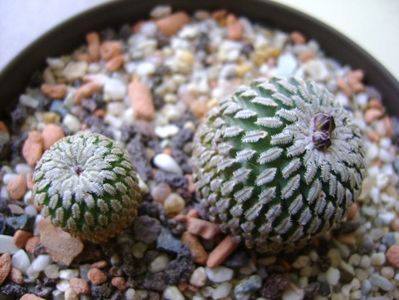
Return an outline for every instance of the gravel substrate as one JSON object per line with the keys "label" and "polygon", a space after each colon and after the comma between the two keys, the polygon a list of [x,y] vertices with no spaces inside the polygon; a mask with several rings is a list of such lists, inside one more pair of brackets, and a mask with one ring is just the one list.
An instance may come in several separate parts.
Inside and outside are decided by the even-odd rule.
{"label": "gravel substrate", "polygon": [[[289,300],[312,299],[399,299],[399,257],[398,144],[399,120],[387,116],[381,101],[383,97],[376,89],[363,83],[363,70],[353,70],[326,56],[316,41],[298,32],[288,33],[251,23],[248,19],[222,10],[213,12],[199,11],[190,16],[183,12],[173,12],[169,6],[159,6],[152,11],[148,20],[125,25],[118,30],[108,29],[88,34],[84,45],[71,54],[47,59],[47,68],[37,72],[11,115],[11,119],[0,123],[0,299],[41,299],[222,299],[282,299]],[[353,112],[355,121],[363,131],[366,154],[367,174],[359,201],[350,208],[347,222],[327,236],[320,237],[307,247],[293,254],[259,255],[242,247],[232,248],[228,236],[224,236],[216,225],[207,221],[195,195],[190,161],[193,135],[202,117],[219,99],[239,86],[259,77],[269,78],[274,75],[306,77],[324,85],[334,94],[336,100]],[[32,171],[43,152],[59,139],[81,130],[97,132],[116,140],[127,150],[141,177],[140,188],[146,194],[139,208],[139,215],[124,233],[107,243],[100,245],[81,241],[62,231],[40,216],[39,210],[32,202]]]}

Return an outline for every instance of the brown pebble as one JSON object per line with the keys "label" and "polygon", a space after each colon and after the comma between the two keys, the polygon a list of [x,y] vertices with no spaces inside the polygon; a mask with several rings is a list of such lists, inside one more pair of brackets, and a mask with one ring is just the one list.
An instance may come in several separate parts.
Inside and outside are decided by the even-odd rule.
{"label": "brown pebble", "polygon": [[128,93],[132,107],[138,119],[142,119],[150,121],[154,118],[155,110],[152,97],[150,90],[148,86],[136,79],[133,79],[130,83],[128,87]]}
{"label": "brown pebble", "polygon": [[9,196],[12,200],[20,200],[24,196],[27,189],[26,181],[26,177],[23,175],[17,175],[16,177],[11,180],[10,181],[7,185],[7,189]]}
{"label": "brown pebble", "polygon": [[91,96],[97,92],[100,92],[102,88],[102,85],[99,83],[92,81],[89,82],[84,84],[79,87],[76,91],[74,97],[75,102],[78,103],[83,99],[87,98]]}
{"label": "brown pebble", "polygon": [[153,197],[154,201],[158,203],[163,204],[166,199],[171,193],[172,191],[170,187],[167,183],[160,183],[154,187],[151,192],[151,196]]}
{"label": "brown pebble", "polygon": [[24,230],[18,230],[14,233],[13,238],[15,245],[19,248],[24,248],[28,240],[32,237],[32,233]]}
{"label": "brown pebble", "polygon": [[182,27],[190,22],[190,17],[185,12],[181,11],[180,11],[164,17],[156,21],[156,24],[160,32],[167,36],[171,36],[176,34]]}
{"label": "brown pebble", "polygon": [[220,230],[218,225],[205,220],[200,219],[191,217],[187,219],[187,230],[192,234],[199,236],[203,237],[202,238],[210,240],[215,238],[217,234],[219,234]]}
{"label": "brown pebble", "polygon": [[233,14],[229,14],[227,18],[227,38],[233,40],[239,40],[242,38],[243,32],[243,28],[242,24],[239,19],[237,19]]}
{"label": "brown pebble", "polygon": [[391,118],[388,116],[387,116],[383,118],[385,130],[385,134],[388,138],[392,138],[394,133],[393,131],[393,127]]}
{"label": "brown pebble", "polygon": [[0,256],[0,287],[9,274],[11,270],[11,257],[9,253],[5,253]]}
{"label": "brown pebble", "polygon": [[31,166],[34,166],[41,157],[43,152],[43,147],[44,147],[42,134],[38,131],[30,131],[27,138],[24,143],[22,150],[22,154],[27,163]]}
{"label": "brown pebble", "polygon": [[37,296],[33,294],[25,294],[19,299],[22,300],[44,300],[46,299]]}
{"label": "brown pebble", "polygon": [[371,109],[367,109],[364,115],[364,118],[367,123],[370,123],[382,117],[384,113],[383,112],[381,109],[369,108]]}
{"label": "brown pebble", "polygon": [[226,20],[227,15],[227,11],[224,9],[220,9],[213,12],[212,13],[212,18],[219,23],[219,24],[224,25],[224,24]]}
{"label": "brown pebble", "polygon": [[69,266],[72,262],[75,257],[81,253],[84,247],[83,243],[79,239],[72,237],[69,233],[65,232],[60,228],[53,225],[51,223],[48,219],[42,219],[39,224],[40,236],[40,240],[41,244],[45,247],[47,252],[55,262]]}
{"label": "brown pebble", "polygon": [[352,233],[348,233],[350,234],[341,234],[336,237],[336,241],[337,240],[341,243],[351,246],[356,246],[357,242],[356,235]]}
{"label": "brown pebble", "polygon": [[189,103],[189,106],[194,115],[199,119],[203,118],[206,114],[208,112],[207,101],[203,99],[196,99]]}
{"label": "brown pebble", "polygon": [[0,121],[0,133],[9,133],[9,131],[6,125],[3,121]]}
{"label": "brown pebble", "polygon": [[91,268],[88,273],[88,278],[93,284],[98,285],[99,285],[107,281],[107,275],[99,269],[97,268]]}
{"label": "brown pebble", "polygon": [[105,66],[107,70],[111,71],[115,71],[119,69],[123,66],[124,62],[124,56],[122,55],[118,55],[112,58],[107,62]]}
{"label": "brown pebble", "polygon": [[352,220],[356,217],[359,210],[358,204],[357,203],[353,203],[349,208],[347,212],[347,218],[348,220]]}
{"label": "brown pebble", "polygon": [[195,186],[193,178],[194,177],[190,174],[186,174],[185,177],[187,178],[188,184],[187,190],[191,193],[194,193],[195,191]]}
{"label": "brown pebble", "polygon": [[374,108],[383,110],[384,108],[380,100],[375,98],[374,98],[370,99],[370,100],[367,105],[368,108]]}
{"label": "brown pebble", "polygon": [[72,289],[73,289],[75,293],[79,295],[82,294],[89,294],[90,291],[89,286],[87,281],[81,278],[71,278],[69,282]]}
{"label": "brown pebble", "polygon": [[306,42],[306,38],[305,37],[301,32],[297,31],[293,31],[290,35],[290,37],[294,44],[304,44]]}
{"label": "brown pebble", "polygon": [[29,189],[33,189],[34,186],[33,177],[32,173],[28,173],[27,175],[26,173],[26,177],[27,187]]}
{"label": "brown pebble", "polygon": [[103,260],[99,260],[101,261],[98,261],[90,265],[92,266],[89,267],[93,268],[96,268],[101,269],[106,267],[107,265],[107,261]]}
{"label": "brown pebble", "polygon": [[50,98],[55,99],[63,99],[66,94],[67,90],[67,86],[64,84],[42,84],[41,86],[41,90],[43,94]]}
{"label": "brown pebble", "polygon": [[43,142],[44,147],[46,150],[50,148],[54,143],[61,139],[65,136],[63,129],[58,125],[54,124],[49,124],[44,127],[44,128],[42,132]]}
{"label": "brown pebble", "polygon": [[125,290],[126,288],[126,280],[122,277],[113,277],[111,281],[111,284],[119,290]]}
{"label": "brown pebble", "polygon": [[399,218],[395,218],[391,223],[390,225],[392,229],[393,230],[397,232],[398,230],[399,232]]}
{"label": "brown pebble", "polygon": [[398,244],[390,246],[386,254],[386,256],[389,263],[396,268],[399,268],[399,246]]}
{"label": "brown pebble", "polygon": [[96,32],[91,32],[86,35],[86,41],[88,45],[87,49],[88,53],[88,57],[90,61],[94,62],[99,60],[100,56],[100,37],[98,33]]}
{"label": "brown pebble", "polygon": [[123,46],[121,42],[119,41],[106,41],[102,43],[100,47],[100,52],[101,58],[107,61],[123,53]]}
{"label": "brown pebble", "polygon": [[20,285],[21,285],[25,282],[24,281],[23,275],[21,271],[15,268],[12,268],[10,273],[9,275],[11,280],[16,283]]}
{"label": "brown pebble", "polygon": [[34,236],[30,238],[29,238],[26,243],[25,245],[25,249],[28,253],[32,254],[34,253],[36,248],[40,243],[40,237],[38,236]]}
{"label": "brown pebble", "polygon": [[380,135],[375,131],[373,130],[369,130],[368,132],[367,130],[367,135],[368,139],[374,143],[379,143],[380,139]]}
{"label": "brown pebble", "polygon": [[208,254],[205,250],[200,242],[197,237],[196,237],[187,231],[185,231],[182,235],[181,239],[183,244],[188,247],[193,258],[196,263],[201,265],[205,265],[205,262],[206,264],[208,258]]}
{"label": "brown pebble", "polygon": [[212,268],[218,266],[224,262],[228,257],[237,247],[239,243],[235,242],[232,236],[228,235],[223,239],[209,255],[207,262],[207,266]]}

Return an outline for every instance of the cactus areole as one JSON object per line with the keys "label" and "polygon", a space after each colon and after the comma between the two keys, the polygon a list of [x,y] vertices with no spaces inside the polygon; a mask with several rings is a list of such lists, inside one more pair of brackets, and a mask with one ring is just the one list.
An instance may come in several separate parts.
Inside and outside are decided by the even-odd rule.
{"label": "cactus areole", "polygon": [[212,220],[219,223],[222,230],[233,235],[238,241],[243,240],[247,247],[255,249],[260,252],[277,252],[283,250],[291,250],[304,245],[316,236],[329,230],[344,220],[347,208],[355,201],[359,194],[364,173],[364,158],[360,129],[353,123],[353,116],[333,99],[332,95],[324,88],[319,87],[313,82],[306,82],[294,78],[282,79],[273,77],[270,81],[260,80],[255,81],[249,86],[240,88],[232,95],[220,101],[218,106],[209,112],[208,118],[200,127],[195,137],[194,150],[195,181],[202,203]]}
{"label": "cactus areole", "polygon": [[54,144],[42,157],[36,167],[33,178],[35,183],[34,192],[34,200],[36,204],[42,207],[42,214],[49,217],[52,223],[60,227],[75,236],[96,242],[103,242],[116,235],[128,225],[136,214],[141,195],[138,185],[138,178],[126,152],[110,139],[102,135],[93,133],[79,133],[75,135],[66,137]]}

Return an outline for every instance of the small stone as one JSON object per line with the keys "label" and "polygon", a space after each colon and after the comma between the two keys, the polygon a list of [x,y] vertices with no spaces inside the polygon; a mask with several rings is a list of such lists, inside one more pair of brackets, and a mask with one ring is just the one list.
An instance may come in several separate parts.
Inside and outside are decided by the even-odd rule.
{"label": "small stone", "polygon": [[238,244],[230,235],[227,235],[209,255],[207,262],[207,266],[211,268],[219,265],[223,263],[232,252],[237,248]]}
{"label": "small stone", "polygon": [[120,41],[110,40],[102,43],[100,47],[100,52],[101,58],[107,61],[118,55],[122,54],[123,49],[123,45]]}
{"label": "small stone", "polygon": [[139,242],[136,243],[135,242],[132,248],[132,253],[135,258],[143,258],[144,255],[147,249],[147,245],[143,243]]}
{"label": "small stone", "polygon": [[79,275],[79,270],[75,269],[64,269],[59,271],[59,278],[69,280],[72,278],[78,277]]}
{"label": "small stone", "polygon": [[337,285],[339,281],[340,277],[340,271],[337,269],[333,267],[331,267],[327,270],[326,274],[326,278],[327,282],[331,285]]}
{"label": "small stone", "polygon": [[166,268],[169,262],[169,257],[165,254],[161,254],[153,260],[150,264],[149,270],[154,273],[162,271]]}
{"label": "small stone", "polygon": [[25,249],[28,253],[33,254],[36,248],[40,243],[40,237],[36,236],[32,236],[34,237],[29,238],[25,246]]}
{"label": "small stone", "polygon": [[159,183],[161,184],[157,184],[151,191],[151,196],[153,197],[154,201],[158,203],[163,204],[166,199],[171,193],[172,191],[170,187],[167,183]]}
{"label": "small stone", "polygon": [[5,253],[0,256],[0,286],[1,286],[11,271],[11,257],[9,253]]}
{"label": "small stone", "polygon": [[31,166],[34,166],[39,159],[41,158],[43,151],[43,139],[41,133],[37,131],[30,131],[28,135],[28,137],[25,141],[22,150],[22,154],[27,163]]}
{"label": "small stone", "polygon": [[65,265],[69,266],[75,257],[82,252],[84,246],[82,242],[78,239],[73,237],[59,228],[52,225],[50,221],[44,218],[39,224],[40,234],[40,240],[43,246],[45,246],[47,251],[51,256],[54,261]]}
{"label": "small stone", "polygon": [[81,124],[78,118],[71,114],[67,114],[64,118],[62,123],[70,132],[75,133],[80,130],[81,126]]}
{"label": "small stone", "polygon": [[196,268],[194,271],[191,275],[190,280],[190,284],[196,287],[201,287],[205,285],[207,280],[207,276],[206,273],[205,268],[201,267]]}
{"label": "small stone", "polygon": [[21,249],[14,254],[12,258],[12,263],[13,267],[19,270],[25,274],[26,274],[27,271],[31,263],[30,264],[30,260],[27,254],[24,250]]}
{"label": "small stone", "polygon": [[384,265],[385,261],[385,254],[383,253],[373,253],[371,256],[371,264],[375,266],[380,266]]}
{"label": "small stone", "polygon": [[125,83],[118,79],[112,78],[110,78],[105,81],[104,88],[104,96],[105,100],[113,100],[117,101],[119,100],[123,100],[126,95],[127,91],[127,88]]}
{"label": "small stone", "polygon": [[304,44],[306,42],[306,38],[305,37],[301,32],[297,31],[293,31],[290,35],[290,37],[294,44]]}
{"label": "small stone", "polygon": [[230,14],[227,18],[227,38],[233,40],[240,40],[242,37],[244,29],[242,24],[239,19],[237,19],[234,15]]}
{"label": "small stone", "polygon": [[32,262],[31,266],[30,267],[31,271],[36,272],[40,272],[44,270],[47,266],[51,264],[52,261],[50,256],[42,254],[42,255],[37,256]]}
{"label": "small stone", "polygon": [[371,108],[367,110],[364,115],[364,120],[368,123],[370,123],[380,118],[384,115],[383,111],[380,109]]}
{"label": "small stone", "polygon": [[163,299],[168,300],[185,300],[184,296],[182,294],[176,286],[169,286],[164,290],[163,295]]}
{"label": "small stone", "polygon": [[70,61],[62,72],[66,79],[70,81],[77,80],[75,79],[80,79],[86,74],[88,66],[87,62],[82,61],[76,62]]}
{"label": "small stone", "polygon": [[185,202],[183,198],[179,195],[175,193],[171,193],[167,198],[164,203],[164,207],[165,213],[169,216],[179,214],[181,211],[185,206]]}
{"label": "small stone", "polygon": [[211,268],[207,267],[205,268],[207,276],[212,282],[219,283],[228,281],[232,279],[233,275],[233,270],[226,267],[220,266],[218,267]]}
{"label": "small stone", "polygon": [[49,264],[44,270],[45,275],[49,278],[51,279],[55,279],[59,277],[60,273],[59,270],[59,266],[55,264]]}
{"label": "small stone", "polygon": [[17,175],[16,177],[11,180],[10,181],[7,185],[7,190],[9,195],[12,200],[20,200],[24,196],[27,189],[26,178],[26,176],[22,175]]}
{"label": "small stone", "polygon": [[285,290],[282,296],[282,300],[300,300],[304,299],[305,294],[303,289],[298,288],[292,285],[290,285],[288,289]]}
{"label": "small stone", "polygon": [[130,83],[128,87],[128,94],[130,99],[131,105],[138,119],[142,119],[150,121],[154,118],[155,113],[155,109],[151,93],[148,86],[138,80],[134,79]]}
{"label": "small stone", "polygon": [[242,280],[238,283],[234,289],[234,293],[235,293],[237,299],[239,299],[241,294],[246,294],[251,293],[261,288],[262,286],[262,278],[258,275],[253,275],[248,278]]}
{"label": "small stone", "polygon": [[24,281],[23,275],[21,271],[15,268],[12,268],[11,271],[10,275],[10,279],[14,282],[20,285],[21,285],[25,282]]}
{"label": "small stone", "polygon": [[394,268],[386,266],[386,267],[381,268],[381,275],[388,279],[392,279],[395,275],[395,271]]}
{"label": "small stone", "polygon": [[78,278],[71,278],[69,282],[70,283],[70,287],[79,295],[83,294],[85,295],[89,294],[90,291],[88,283],[84,279]]}
{"label": "small stone", "polygon": [[107,281],[107,275],[99,269],[97,268],[91,268],[88,273],[88,278],[93,284],[98,285],[99,285]]}
{"label": "small stone", "polygon": [[187,221],[187,230],[191,233],[195,235],[197,235],[205,239],[211,240],[215,238],[220,232],[219,226],[218,225],[205,220],[200,219],[196,218],[188,218]]}
{"label": "small stone", "polygon": [[13,235],[15,245],[19,248],[21,248],[25,247],[26,243],[28,240],[28,239],[32,237],[32,233],[24,230],[18,230],[14,233],[14,237]]}
{"label": "small stone", "polygon": [[79,296],[78,295],[72,288],[68,288],[65,292],[64,294],[65,300],[79,300]]}
{"label": "small stone", "polygon": [[155,131],[156,135],[161,138],[164,139],[171,137],[175,135],[180,131],[179,127],[173,124],[168,124],[170,125],[158,126],[155,129]]}
{"label": "small stone", "polygon": [[98,261],[90,265],[91,268],[95,268],[102,269],[106,267],[107,267],[108,264],[107,261],[103,260],[99,260],[101,261]]}
{"label": "small stone", "polygon": [[112,277],[111,284],[119,290],[125,290],[126,288],[126,280],[122,277],[114,277],[113,279]]}
{"label": "small stone", "polygon": [[50,98],[55,99],[63,99],[66,94],[67,90],[67,86],[64,84],[42,84],[41,86],[41,90],[43,94]]}
{"label": "small stone", "polygon": [[25,294],[19,299],[22,300],[46,300],[43,298],[35,296],[37,295],[31,294]]}
{"label": "small stone", "polygon": [[213,289],[212,288],[211,295],[212,299],[223,299],[229,295],[231,291],[232,287],[232,284],[228,282],[225,282],[218,285]]}
{"label": "small stone", "polygon": [[13,254],[20,250],[19,249],[15,244],[12,236],[4,235],[0,235],[0,254],[9,252],[7,253]]}
{"label": "small stone", "polygon": [[390,246],[386,253],[386,257],[389,263],[396,268],[399,268],[399,245],[398,244]]}
{"label": "small stone", "polygon": [[132,288],[130,288],[126,290],[125,295],[125,299],[128,300],[133,300],[137,299],[136,296],[136,291]]}
{"label": "small stone", "polygon": [[161,154],[157,154],[154,158],[153,161],[156,166],[162,170],[180,175],[184,174],[183,173],[180,167],[174,159],[170,155],[162,153],[159,153]]}
{"label": "small stone", "polygon": [[281,76],[290,76],[293,74],[297,67],[298,63],[295,57],[290,53],[285,53],[281,55],[280,55],[277,62],[277,66],[276,73]]}
{"label": "small stone", "polygon": [[87,49],[89,57],[89,60],[93,62],[96,61],[98,61],[100,57],[100,37],[98,33],[96,32],[88,32],[90,33],[86,34],[86,41],[88,45]]}
{"label": "small stone", "polygon": [[167,36],[172,36],[176,34],[182,27],[190,22],[190,17],[184,12],[177,12],[175,13],[157,20],[156,24],[158,28],[161,33]]}
{"label": "small stone", "polygon": [[133,228],[136,241],[137,240],[147,244],[150,244],[156,241],[160,233],[162,228],[160,222],[156,219],[145,215],[137,217],[134,221],[134,225]]}
{"label": "small stone", "polygon": [[205,265],[208,258],[208,254],[205,250],[200,242],[197,237],[196,237],[187,231],[185,231],[182,236],[181,239],[184,245],[186,245],[189,249],[194,261],[198,264],[203,265]]}
{"label": "small stone", "polygon": [[74,95],[74,100],[77,104],[78,103],[83,99],[89,98],[97,92],[100,92],[102,88],[102,84],[99,83],[94,81],[90,81],[90,82],[84,84],[79,87],[76,91]]}
{"label": "small stone", "polygon": [[308,61],[303,65],[304,71],[312,80],[319,81],[323,81],[327,80],[330,75],[330,73],[326,66],[326,65],[322,60],[318,59],[313,59]]}
{"label": "small stone", "polygon": [[181,251],[182,247],[182,244],[180,240],[172,235],[170,231],[166,229],[162,229],[162,230],[157,240],[157,249],[171,253],[177,254]]}
{"label": "small stone", "polygon": [[123,55],[116,55],[107,62],[105,66],[107,70],[111,71],[115,71],[119,69],[123,66],[125,60]]}
{"label": "small stone", "polygon": [[372,274],[369,279],[371,284],[374,286],[379,288],[385,291],[390,291],[394,289],[394,285],[387,279],[377,274]]}
{"label": "small stone", "polygon": [[44,149],[48,149],[56,142],[61,139],[65,136],[64,132],[61,127],[55,124],[49,124],[44,127],[44,128],[42,132],[43,141]]}

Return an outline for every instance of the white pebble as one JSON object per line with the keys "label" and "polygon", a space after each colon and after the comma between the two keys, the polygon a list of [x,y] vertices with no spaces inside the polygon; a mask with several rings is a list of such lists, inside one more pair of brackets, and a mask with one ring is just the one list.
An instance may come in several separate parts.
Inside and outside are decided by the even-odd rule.
{"label": "white pebble", "polygon": [[44,270],[45,275],[49,278],[51,279],[55,279],[59,277],[59,266],[55,264],[49,264]]}
{"label": "white pebble", "polygon": [[79,275],[79,271],[76,269],[65,269],[60,271],[59,272],[59,278],[69,280],[72,278],[78,277]]}
{"label": "white pebble", "polygon": [[295,286],[289,286],[289,288],[285,290],[282,296],[282,300],[302,300],[304,297],[304,290],[299,288]]}
{"label": "white pebble", "polygon": [[112,78],[113,79],[109,78],[105,83],[104,88],[104,100],[108,101],[111,100],[121,100],[125,97],[127,92],[127,88],[125,84],[121,80]]}
{"label": "white pebble", "polygon": [[373,253],[371,256],[371,264],[375,266],[381,266],[385,263],[386,257],[385,259],[385,254],[380,252],[381,253]]}
{"label": "white pebble", "polygon": [[219,267],[212,268],[206,267],[206,272],[207,276],[212,282],[219,283],[231,280],[233,276],[233,270],[226,267],[221,266]]}
{"label": "white pebble", "polygon": [[232,288],[232,284],[228,282],[225,282],[218,285],[213,289],[211,293],[212,299],[221,299],[227,297],[230,293]]}
{"label": "white pebble", "polygon": [[64,72],[62,72],[66,79],[72,81],[76,79],[78,79],[84,76],[86,73],[88,66],[87,62],[81,61],[77,62],[69,62],[63,71]]}
{"label": "white pebble", "polygon": [[108,114],[110,114],[114,116],[120,116],[124,114],[126,108],[123,102],[111,102],[107,104],[107,110],[106,110]]}
{"label": "white pebble", "polygon": [[163,139],[176,135],[179,131],[179,127],[173,124],[169,124],[171,125],[159,126],[158,125],[155,129],[155,132],[157,136]]}
{"label": "white pebble", "polygon": [[149,62],[142,62],[137,65],[136,72],[139,76],[147,76],[152,74],[155,72],[156,68],[154,64]]}
{"label": "white pebble", "polygon": [[125,295],[125,299],[128,300],[134,300],[136,299],[135,294],[136,296],[136,291],[132,288],[130,288],[126,290]]}
{"label": "white pebble", "polygon": [[11,254],[13,254],[20,250],[19,249],[17,246],[16,246],[12,236],[4,235],[0,235],[0,254],[6,253],[7,252]]}
{"label": "white pebble", "polygon": [[164,290],[163,297],[166,300],[185,300],[185,298],[184,297],[176,286],[169,286]]}
{"label": "white pebble", "polygon": [[190,284],[197,287],[201,287],[204,286],[207,280],[207,276],[204,268],[202,267],[197,267],[199,268],[195,269],[190,278]]}
{"label": "white pebble", "polygon": [[159,5],[157,6],[151,10],[150,15],[151,17],[156,19],[159,18],[167,16],[171,14],[172,10],[171,6],[167,5]]}
{"label": "white pebble", "polygon": [[2,179],[3,183],[6,185],[11,181],[15,179],[15,177],[16,179],[18,175],[14,173],[8,173],[4,175]]}
{"label": "white pebble", "polygon": [[68,288],[65,292],[64,296],[65,300],[79,300],[79,296],[72,288]]}
{"label": "white pebble", "polygon": [[32,172],[32,168],[29,165],[22,163],[16,165],[15,170],[18,174],[23,175],[24,175],[28,174]]}
{"label": "white pebble", "polygon": [[39,105],[39,101],[36,99],[28,95],[24,95],[24,94],[20,96],[19,101],[20,104],[31,108],[36,109]]}
{"label": "white pebble", "polygon": [[30,265],[30,260],[27,254],[24,250],[20,249],[22,250],[17,251],[12,257],[12,266],[20,271],[25,274],[28,269]]}
{"label": "white pebble", "polygon": [[154,164],[159,168],[165,171],[182,175],[183,173],[180,167],[174,159],[169,155],[162,153],[161,154],[157,154],[154,158]]}
{"label": "white pebble", "polygon": [[310,60],[303,65],[306,74],[310,76],[310,78],[316,81],[323,81],[327,79],[330,73],[327,68],[324,62],[319,59],[312,59],[314,60]]}
{"label": "white pebble", "polygon": [[169,262],[169,259],[167,255],[166,254],[162,254],[157,257],[151,262],[149,270],[154,273],[162,271],[165,269]]}
{"label": "white pebble", "polygon": [[340,271],[337,269],[333,267],[330,267],[326,273],[326,277],[327,281],[330,285],[335,285],[339,282],[340,276]]}
{"label": "white pebble", "polygon": [[71,132],[75,133],[80,130],[80,126],[81,126],[80,122],[78,118],[71,114],[67,114],[64,118],[63,121],[63,125],[65,125]]}
{"label": "white pebble", "polygon": [[296,58],[290,53],[286,53],[279,56],[277,63],[276,75],[285,76],[291,76],[294,72],[297,67],[298,63]]}
{"label": "white pebble", "polygon": [[31,265],[32,271],[36,272],[40,272],[44,270],[52,261],[50,256],[42,254],[42,255],[37,256],[33,261]]}
{"label": "white pebble", "polygon": [[61,280],[57,283],[56,288],[60,291],[65,292],[70,286],[69,281],[67,280]]}

